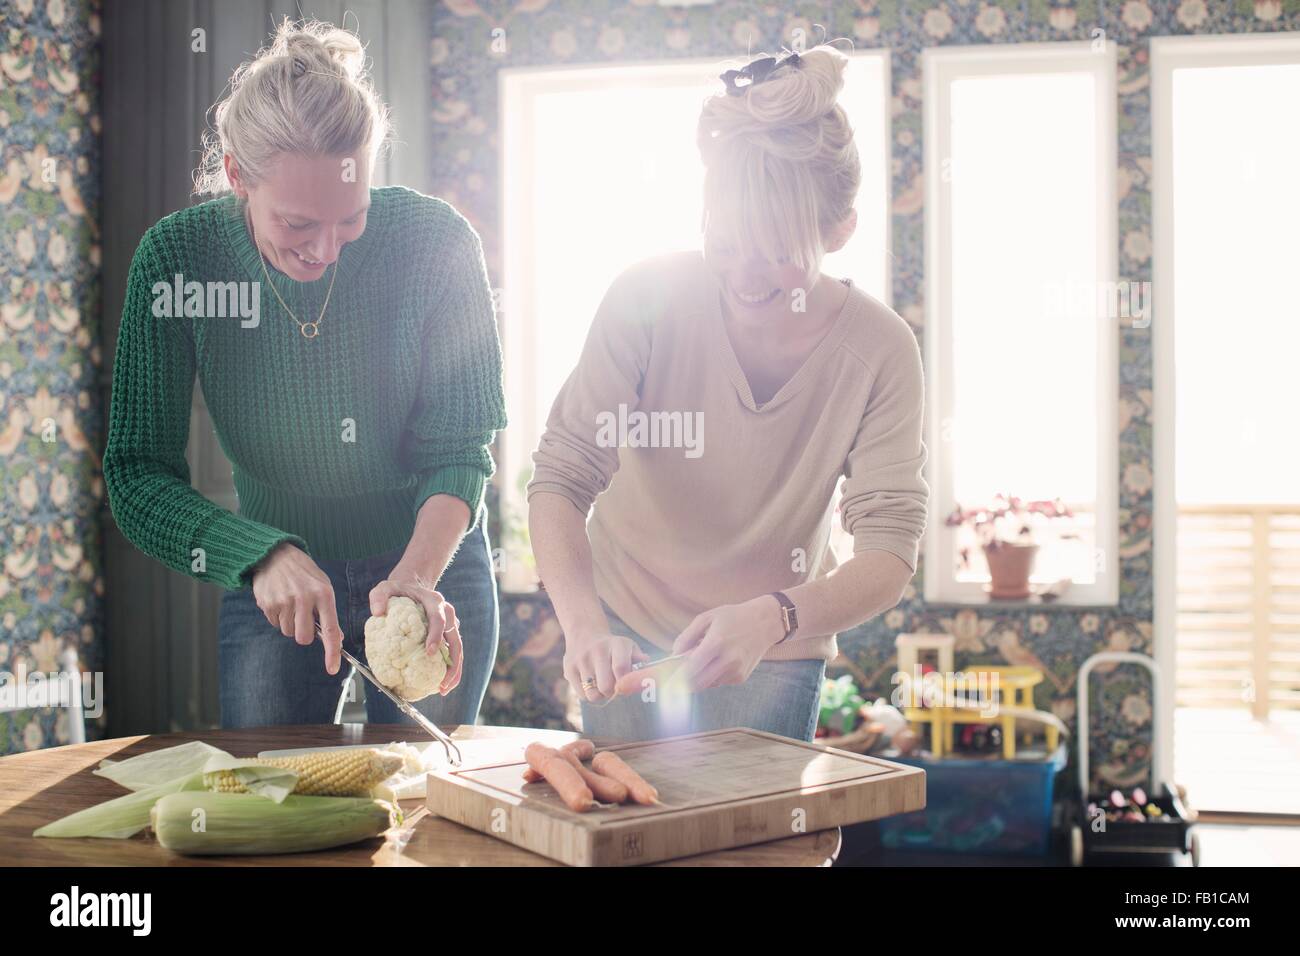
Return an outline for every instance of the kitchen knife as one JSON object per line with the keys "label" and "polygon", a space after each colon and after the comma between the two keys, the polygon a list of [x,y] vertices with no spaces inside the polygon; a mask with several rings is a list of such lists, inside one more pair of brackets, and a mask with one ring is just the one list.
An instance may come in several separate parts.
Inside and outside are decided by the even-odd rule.
{"label": "kitchen knife", "polygon": [[369,669],[345,649],[341,649],[342,655],[358,673],[394,703],[400,711],[417,723],[420,727],[443,745],[450,765],[461,766],[463,762],[461,753],[455,742],[410,703],[394,693],[380,682]]}
{"label": "kitchen knife", "polygon": [[662,664],[683,659],[689,656],[689,652],[680,654],[672,655],[655,660],[644,662],[640,662],[633,664],[633,670],[639,670],[658,666]]}

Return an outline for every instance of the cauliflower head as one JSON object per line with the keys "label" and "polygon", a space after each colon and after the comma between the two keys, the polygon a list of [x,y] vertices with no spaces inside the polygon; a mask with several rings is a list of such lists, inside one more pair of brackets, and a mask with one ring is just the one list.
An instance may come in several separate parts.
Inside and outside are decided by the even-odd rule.
{"label": "cauliflower head", "polygon": [[370,617],[364,626],[366,656],[370,668],[379,681],[399,696],[408,701],[417,701],[429,696],[437,691],[450,664],[449,650],[444,640],[438,655],[429,655],[425,650],[428,629],[426,615],[422,606],[407,596],[390,597],[386,614]]}

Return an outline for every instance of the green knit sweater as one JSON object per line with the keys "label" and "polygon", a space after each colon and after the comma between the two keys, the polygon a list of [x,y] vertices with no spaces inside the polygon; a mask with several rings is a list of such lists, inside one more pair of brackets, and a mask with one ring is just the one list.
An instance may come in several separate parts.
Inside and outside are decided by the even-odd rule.
{"label": "green knit sweater", "polygon": [[[114,518],[129,541],[170,568],[231,589],[248,585],[254,566],[285,540],[321,559],[356,559],[405,546],[422,503],[433,494],[450,494],[466,502],[475,521],[493,462],[487,447],[506,423],[495,315],[479,237],[449,204],[404,188],[373,188],[365,232],[343,248],[329,305],[316,339],[305,338],[268,287],[238,201],[229,196],[169,214],[146,232],[132,261],[116,354],[104,473]],[[224,509],[191,488],[186,451],[196,373],[219,441],[232,464],[239,514]],[[276,289],[300,322],[317,319],[330,282],[331,266],[320,279],[304,284],[268,268]],[[242,288],[249,308],[230,318],[220,289]],[[255,297],[261,304],[257,324],[249,317]]]}

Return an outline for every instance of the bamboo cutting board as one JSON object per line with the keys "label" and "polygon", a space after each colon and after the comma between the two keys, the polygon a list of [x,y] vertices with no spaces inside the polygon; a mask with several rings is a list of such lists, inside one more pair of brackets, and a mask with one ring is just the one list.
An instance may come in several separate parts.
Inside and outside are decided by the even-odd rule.
{"label": "bamboo cutting board", "polygon": [[925,774],[921,769],[747,729],[730,729],[609,747],[658,790],[663,806],[621,805],[580,814],[568,809],[547,782],[526,784],[521,777],[527,763],[516,762],[438,771],[428,774],[427,806],[440,816],[560,862],[581,866],[616,866],[648,863],[789,837],[925,808]]}

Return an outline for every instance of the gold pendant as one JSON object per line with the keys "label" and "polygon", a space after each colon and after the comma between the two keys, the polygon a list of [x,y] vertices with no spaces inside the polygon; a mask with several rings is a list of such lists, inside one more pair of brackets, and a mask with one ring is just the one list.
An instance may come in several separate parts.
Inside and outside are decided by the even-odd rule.
{"label": "gold pendant", "polygon": [[318,322],[310,322],[301,324],[301,332],[304,337],[310,339],[317,337],[319,331],[318,326]]}

